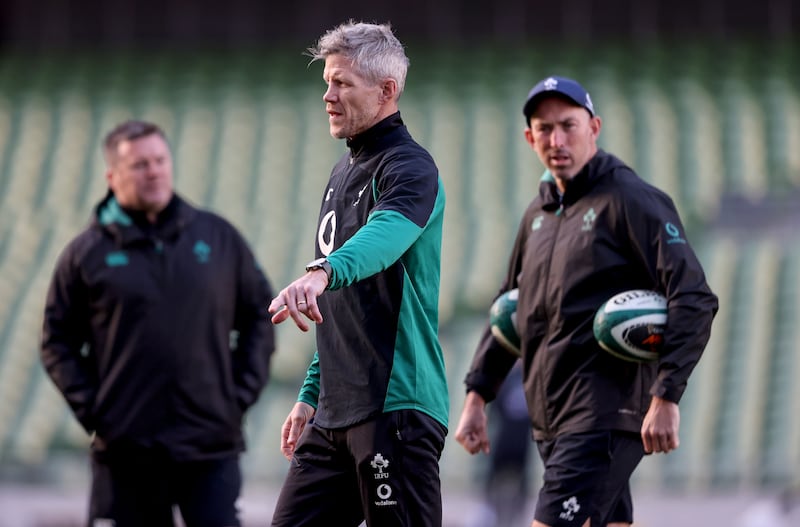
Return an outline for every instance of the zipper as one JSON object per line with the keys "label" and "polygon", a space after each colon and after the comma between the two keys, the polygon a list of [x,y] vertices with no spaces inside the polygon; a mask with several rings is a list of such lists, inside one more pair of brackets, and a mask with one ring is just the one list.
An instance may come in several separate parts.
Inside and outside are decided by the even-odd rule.
{"label": "zipper", "polygon": [[[549,299],[550,270],[551,270],[555,248],[559,238],[560,229],[564,216],[565,207],[562,199],[560,199],[559,206],[554,215],[558,218],[555,231],[550,246],[547,268],[545,289],[546,295]],[[545,402],[543,414],[543,418],[545,423],[545,434],[549,436],[550,430],[550,420],[547,408],[547,396],[545,388],[546,383],[540,383],[540,394],[541,400]],[[547,331],[550,332],[550,324],[552,316],[551,312],[546,312],[547,326]],[[545,361],[549,358],[546,352],[541,359]]]}

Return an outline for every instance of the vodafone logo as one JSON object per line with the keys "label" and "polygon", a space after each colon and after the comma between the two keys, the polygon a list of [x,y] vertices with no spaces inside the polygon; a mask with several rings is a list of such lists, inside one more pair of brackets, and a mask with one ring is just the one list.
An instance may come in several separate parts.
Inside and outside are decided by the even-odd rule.
{"label": "vodafone logo", "polygon": [[375,505],[379,507],[396,506],[398,502],[395,500],[390,499],[393,493],[392,488],[387,484],[382,484],[378,486],[376,493],[380,501],[374,501]]}
{"label": "vodafone logo", "polygon": [[392,490],[390,486],[386,484],[381,484],[377,490],[377,494],[380,499],[386,500],[392,496]]}
{"label": "vodafone logo", "polygon": [[320,222],[318,230],[317,240],[321,252],[324,256],[328,256],[333,251],[336,231],[336,216],[335,211],[330,211],[324,216]]}

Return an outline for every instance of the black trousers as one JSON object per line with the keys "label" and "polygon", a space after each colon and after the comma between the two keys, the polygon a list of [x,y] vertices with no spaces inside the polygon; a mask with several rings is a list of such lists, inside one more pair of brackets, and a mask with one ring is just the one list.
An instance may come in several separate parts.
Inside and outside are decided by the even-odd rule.
{"label": "black trousers", "polygon": [[92,484],[89,508],[88,526],[105,525],[102,520],[114,520],[106,524],[118,527],[173,527],[173,506],[177,506],[187,527],[240,527],[236,505],[241,489],[242,479],[238,455],[224,459],[176,463],[157,453],[140,450],[112,456],[92,454]]}
{"label": "black trousers", "polygon": [[344,429],[324,429],[310,422],[301,436],[278,500],[272,522],[272,527],[310,527],[319,526],[356,527],[365,519],[368,527],[442,527],[442,513],[439,462],[447,430],[427,414],[413,410],[402,410],[379,415],[375,418]]}

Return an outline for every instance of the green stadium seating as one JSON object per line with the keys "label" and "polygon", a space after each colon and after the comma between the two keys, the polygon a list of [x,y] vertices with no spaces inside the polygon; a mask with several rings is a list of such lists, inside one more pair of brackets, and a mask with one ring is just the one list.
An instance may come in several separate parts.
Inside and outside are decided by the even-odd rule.
{"label": "green stadium seating", "polygon": [[763,473],[759,475],[765,484],[780,484],[796,477],[795,470],[800,464],[800,425],[795,417],[797,413],[796,403],[800,398],[800,391],[797,387],[796,376],[800,371],[800,355],[796,344],[800,339],[800,329],[797,324],[800,319],[800,276],[797,271],[800,267],[800,251],[795,247],[783,252],[780,268],[775,276],[777,288],[773,313],[774,319],[771,326],[774,330],[763,350],[772,355],[767,365],[769,369],[765,397],[763,428],[763,440],[758,461],[764,465]]}
{"label": "green stadium seating", "polygon": [[730,327],[733,322],[728,308],[734,301],[735,278],[740,254],[735,240],[726,237],[699,245],[699,254],[707,256],[703,260],[710,285],[719,298],[721,310],[715,320],[709,344],[688,385],[682,404],[682,454],[685,459],[684,473],[672,475],[679,483],[682,478],[686,478],[685,485],[690,490],[708,490],[712,483],[713,455],[717,447],[716,418],[727,396],[724,385],[725,379],[722,373],[728,355]]}
{"label": "green stadium seating", "polygon": [[[769,192],[792,193],[800,187],[800,85],[791,46],[754,51],[741,44],[724,50],[688,44],[673,48],[597,48],[591,56],[571,48],[557,55],[539,48],[479,52],[468,60],[456,51],[432,50],[414,59],[400,107],[413,135],[434,154],[447,193],[440,301],[441,331],[451,390],[451,430],[455,428],[463,399],[463,379],[491,300],[505,274],[507,258],[522,213],[537,189],[542,166],[522,138],[521,104],[531,85],[549,72],[576,76],[589,87],[604,124],[599,142],[675,198],[722,306],[707,350],[682,400],[682,448],[674,454],[646,459],[635,479],[641,487],[698,490],[779,485],[796,480],[800,454],[798,321],[800,317],[800,259],[795,231],[743,235],[712,230],[725,193],[757,198]],[[332,165],[345,151],[345,144],[330,137],[325,120],[320,63],[307,67],[302,58],[269,54],[161,54],[106,56],[15,57],[12,52],[0,65],[0,294],[7,301],[0,304],[0,477],[4,462],[45,463],[54,451],[83,451],[88,441],[38,364],[41,311],[52,267],[62,247],[90,219],[91,209],[106,191],[101,145],[103,134],[119,121],[137,116],[161,123],[170,138],[175,155],[176,187],[182,195],[229,218],[246,236],[277,290],[299,274],[310,258],[319,202]],[[282,477],[285,467],[277,449],[280,426],[289,410],[315,347],[313,335],[280,326],[272,382],[248,418],[250,475],[270,480]],[[447,485],[467,485],[473,460],[449,439],[441,470]],[[561,62],[564,68],[550,72],[548,65]]]}

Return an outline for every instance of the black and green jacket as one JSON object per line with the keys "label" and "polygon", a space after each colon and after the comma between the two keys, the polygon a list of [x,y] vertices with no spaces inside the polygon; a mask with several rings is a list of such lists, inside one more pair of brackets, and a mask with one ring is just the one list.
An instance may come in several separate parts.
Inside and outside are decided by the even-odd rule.
{"label": "black and green jacket", "polygon": [[442,233],[445,196],[437,168],[428,152],[412,139],[400,116],[398,112],[348,142],[349,150],[334,167],[323,194],[316,237],[316,256],[327,256],[333,270],[328,290],[318,298],[324,321],[317,329],[317,349],[298,399],[316,407],[315,423],[326,428],[337,428],[355,424],[380,413],[403,409],[414,409],[426,413],[447,427],[449,403],[444,361],[438,337],[438,303]]}
{"label": "black and green jacket", "polygon": [[96,434],[93,449],[111,454],[144,448],[160,449],[176,460],[197,460],[225,457],[242,450],[244,445],[241,428],[243,413],[255,402],[268,379],[275,335],[266,310],[272,296],[270,285],[245,240],[229,222],[210,212],[199,210],[175,196],[153,226],[139,213],[121,209],[111,192],[99,205],[92,223],[67,245],[58,259],[46,299],[41,356],[45,369],[85,429]]}

